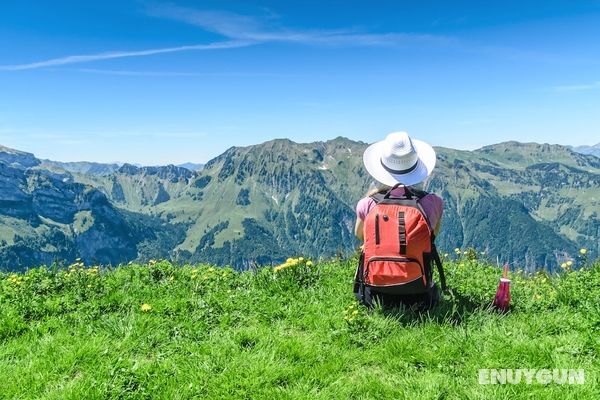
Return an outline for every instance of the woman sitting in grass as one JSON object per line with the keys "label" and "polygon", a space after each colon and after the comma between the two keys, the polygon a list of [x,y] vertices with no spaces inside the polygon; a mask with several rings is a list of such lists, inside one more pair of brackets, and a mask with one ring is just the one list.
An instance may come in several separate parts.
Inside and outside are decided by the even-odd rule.
{"label": "woman sitting in grass", "polygon": [[[418,190],[411,186],[424,182],[431,175],[436,162],[436,155],[434,149],[427,143],[410,138],[406,132],[396,132],[388,135],[385,140],[377,142],[368,147],[363,156],[364,166],[374,180],[372,187],[364,198],[359,201],[356,208],[357,219],[355,227],[355,234],[361,241],[365,241],[365,221],[370,212],[385,195],[392,199],[412,198],[416,199],[416,206],[424,216],[429,228],[429,234],[432,240],[439,230],[443,209],[443,201],[439,196]],[[423,295],[413,296],[393,296],[381,289],[374,288],[373,285],[365,285],[364,292],[360,300],[369,305],[372,297],[376,297],[385,303],[410,302],[423,299]],[[426,294],[436,300],[438,296],[436,285],[432,282],[426,282],[431,286]],[[377,214],[375,224],[377,231],[376,236],[380,235],[379,226],[384,226],[383,221],[388,221],[388,216],[384,215],[381,221]],[[396,243],[404,238],[398,236],[399,229],[410,229],[409,225],[401,228],[393,227],[394,238],[389,238]],[[397,265],[390,264],[385,268],[396,268]],[[379,237],[377,237],[377,245],[373,248],[379,248]],[[409,248],[415,245],[408,241]],[[370,264],[370,260],[365,260],[366,264]],[[369,272],[368,268],[361,273]],[[404,264],[399,268],[405,268]],[[401,225],[405,224],[403,219]]]}

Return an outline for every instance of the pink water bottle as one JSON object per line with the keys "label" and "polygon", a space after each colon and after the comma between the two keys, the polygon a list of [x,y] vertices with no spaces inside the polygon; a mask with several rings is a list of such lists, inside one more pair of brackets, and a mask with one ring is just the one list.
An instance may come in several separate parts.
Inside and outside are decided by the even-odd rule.
{"label": "pink water bottle", "polygon": [[500,280],[493,304],[497,309],[503,312],[507,311],[510,306],[510,279],[508,279],[508,272],[509,266],[505,263],[502,277]]}

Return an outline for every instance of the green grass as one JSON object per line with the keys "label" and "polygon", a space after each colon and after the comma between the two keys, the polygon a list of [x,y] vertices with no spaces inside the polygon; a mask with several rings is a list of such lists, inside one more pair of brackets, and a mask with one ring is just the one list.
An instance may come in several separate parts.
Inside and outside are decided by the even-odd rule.
{"label": "green grass", "polygon": [[[71,272],[35,268],[25,274],[0,275],[0,399],[72,399],[91,398],[176,399],[203,398],[277,399],[284,398],[317,399],[485,399],[508,398],[591,399],[599,396],[600,264],[556,277],[512,275],[512,311],[502,315],[489,308],[498,280],[499,271],[476,261],[461,260],[447,263],[447,276],[453,290],[435,310],[424,314],[409,309],[368,311],[356,306],[350,290],[355,259],[275,272],[270,267],[253,273],[199,266],[176,267],[166,262],[99,270],[72,266]],[[479,368],[562,368],[585,369],[585,385],[479,385]],[[151,310],[143,311],[142,304],[150,305]]]}

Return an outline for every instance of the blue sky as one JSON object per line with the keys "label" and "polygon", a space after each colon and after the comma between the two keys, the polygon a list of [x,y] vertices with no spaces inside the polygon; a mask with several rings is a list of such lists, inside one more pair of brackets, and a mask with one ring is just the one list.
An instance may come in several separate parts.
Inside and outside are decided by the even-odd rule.
{"label": "blue sky", "polygon": [[5,0],[0,3],[0,144],[36,153],[38,157],[60,160],[125,161],[153,165],[188,161],[205,162],[231,146],[252,144],[283,137],[302,142],[329,139],[340,135],[367,142],[377,141],[393,130],[404,130],[435,145],[469,149],[506,140],[533,141],[576,145],[600,143],[600,1],[376,1],[175,1],[109,0],[98,1],[30,0]]}

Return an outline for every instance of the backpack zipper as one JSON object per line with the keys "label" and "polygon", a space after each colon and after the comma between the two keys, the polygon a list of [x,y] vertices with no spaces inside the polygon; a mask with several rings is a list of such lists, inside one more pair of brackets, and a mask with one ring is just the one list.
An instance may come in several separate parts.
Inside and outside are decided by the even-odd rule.
{"label": "backpack zipper", "polygon": [[380,240],[379,221],[379,214],[376,214],[375,219],[375,244],[378,245],[380,244]]}
{"label": "backpack zipper", "polygon": [[418,264],[421,272],[421,275],[424,276],[424,270],[422,265],[417,259],[404,257],[371,257],[367,262],[367,266],[365,271],[364,274],[364,279],[368,276],[370,264],[373,261],[387,261],[408,262],[412,262]]}

